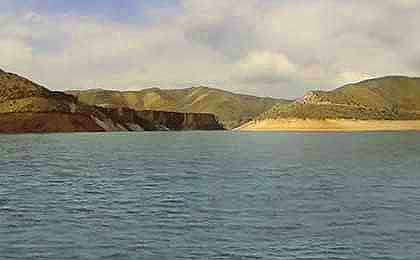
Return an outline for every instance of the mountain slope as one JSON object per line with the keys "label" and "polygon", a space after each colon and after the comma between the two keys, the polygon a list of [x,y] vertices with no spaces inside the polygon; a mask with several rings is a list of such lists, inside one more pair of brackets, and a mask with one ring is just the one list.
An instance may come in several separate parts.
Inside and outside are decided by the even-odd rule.
{"label": "mountain slope", "polygon": [[53,92],[44,87],[18,75],[1,71],[0,74],[0,113],[12,113],[35,112],[61,112],[65,113],[76,112],[85,112],[88,107],[78,103],[77,99],[69,95],[59,92]]}
{"label": "mountain slope", "polygon": [[420,119],[420,78],[413,78],[397,76],[386,77],[368,80],[353,84],[346,85],[332,91],[310,91],[301,99],[286,105],[276,105],[270,110],[262,114],[258,118],[259,120],[268,119],[294,118],[307,119],[348,119],[371,120],[411,120]]}
{"label": "mountain slope", "polygon": [[232,128],[248,121],[279,103],[288,103],[289,101],[280,99],[256,97],[254,96],[237,94],[213,88],[203,87],[192,87],[194,88],[165,90],[157,88],[153,88],[136,91],[130,91],[122,92],[97,89],[84,91],[68,91],[67,93],[78,97],[78,100],[87,104],[108,107],[128,107],[137,110],[157,110],[196,113],[208,113],[215,114],[219,120],[228,128]]}
{"label": "mountain slope", "polygon": [[179,130],[188,129],[211,130],[222,129],[221,125],[217,122],[214,115],[210,114],[172,113],[160,111],[153,111],[152,115],[147,111],[140,112],[129,108],[107,108],[88,105],[78,101],[76,97],[60,92],[54,92],[27,79],[15,74],[5,72],[0,69],[0,133],[52,132],[128,131],[151,130]]}

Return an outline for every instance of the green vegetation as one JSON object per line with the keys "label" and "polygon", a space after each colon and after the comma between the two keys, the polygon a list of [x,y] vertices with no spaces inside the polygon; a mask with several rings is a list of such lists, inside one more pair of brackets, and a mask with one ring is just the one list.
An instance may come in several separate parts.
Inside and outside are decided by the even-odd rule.
{"label": "green vegetation", "polygon": [[357,83],[344,86],[332,91],[312,91],[307,93],[302,99],[289,104],[284,105],[280,104],[275,106],[270,110],[260,115],[258,119],[275,118],[299,118],[322,119],[356,119],[365,120],[369,119],[382,120],[412,120],[420,118],[420,78],[396,77],[396,76],[368,80]]}
{"label": "green vegetation", "polygon": [[45,88],[17,75],[11,73],[7,73],[0,70],[0,103],[7,100],[18,99],[22,98],[35,97],[45,97],[49,96],[50,92]]}
{"label": "green vegetation", "polygon": [[69,95],[59,92],[54,92],[25,78],[12,73],[7,73],[3,71],[0,71],[0,113],[29,112],[75,112],[76,108],[82,111],[85,107],[84,105],[78,104],[77,99]]}
{"label": "green vegetation", "polygon": [[265,119],[292,118],[313,119],[410,120],[420,119],[420,78],[413,78],[396,76],[373,79],[343,86],[332,91],[310,91],[301,99],[293,101],[236,94],[218,89],[205,87],[197,87],[182,89],[163,90],[156,88],[145,89],[140,91],[129,91],[123,92],[98,89],[85,91],[53,92],[39,85],[17,75],[0,71],[0,113],[48,112],[109,114],[114,108],[131,109],[138,111],[154,110],[187,113],[204,113],[216,115],[217,119],[227,128],[234,128],[255,118],[260,120]]}
{"label": "green vegetation", "polygon": [[268,110],[278,103],[284,104],[292,102],[286,100],[270,98],[266,98],[237,94],[213,88],[203,87],[192,87],[194,88],[165,90],[156,88],[145,89],[140,91],[130,91],[122,92],[97,89],[84,91],[69,91],[67,93],[77,96],[79,101],[87,104],[108,107],[128,107],[139,111],[146,110],[155,110],[197,113],[208,113],[215,114],[220,122],[228,129],[236,127],[254,118],[258,115]]}
{"label": "green vegetation", "polygon": [[[103,131],[181,130],[220,130],[225,128],[218,122],[213,114],[197,113],[181,113],[161,111],[137,111],[126,106],[128,102],[137,102],[136,96],[129,93],[122,100],[119,96],[100,91],[98,96],[102,98],[107,102],[112,102],[118,104],[118,108],[93,106],[79,101],[75,96],[59,92],[54,92],[29,80],[14,74],[5,72],[0,70],[0,133],[47,132]],[[147,93],[144,105],[154,106],[156,102],[163,104],[160,98],[156,98],[156,93]]]}

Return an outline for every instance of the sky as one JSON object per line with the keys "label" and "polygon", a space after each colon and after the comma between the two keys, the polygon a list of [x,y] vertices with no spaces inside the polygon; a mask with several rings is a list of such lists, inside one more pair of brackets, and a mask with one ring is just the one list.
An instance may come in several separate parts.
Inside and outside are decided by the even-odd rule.
{"label": "sky", "polygon": [[150,87],[181,88],[201,85],[220,88],[231,91],[264,96],[296,98],[313,89],[329,90],[345,84],[370,78],[391,75],[420,76],[420,0],[193,0],[0,0],[0,69],[20,74],[54,90],[99,88],[122,90],[136,90]]}

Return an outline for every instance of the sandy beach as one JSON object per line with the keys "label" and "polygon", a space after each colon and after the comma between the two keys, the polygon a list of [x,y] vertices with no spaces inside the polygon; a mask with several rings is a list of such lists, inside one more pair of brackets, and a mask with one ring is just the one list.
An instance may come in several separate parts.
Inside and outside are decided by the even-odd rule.
{"label": "sandy beach", "polygon": [[321,132],[364,131],[420,131],[420,120],[409,120],[405,121],[399,120],[391,121],[393,120],[359,120],[337,119],[318,120],[306,119],[267,119],[269,120],[253,121],[233,130],[238,131],[294,131]]}

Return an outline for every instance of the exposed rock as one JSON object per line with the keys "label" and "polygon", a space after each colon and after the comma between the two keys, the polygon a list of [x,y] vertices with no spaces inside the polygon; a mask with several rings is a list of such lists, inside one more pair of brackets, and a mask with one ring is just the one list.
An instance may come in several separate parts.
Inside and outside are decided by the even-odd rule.
{"label": "exposed rock", "polygon": [[14,113],[0,114],[0,133],[40,133],[63,132],[101,132],[106,131],[96,123],[89,114],[71,113],[50,112],[48,113]]}
{"label": "exposed rock", "polygon": [[213,114],[199,113],[183,113],[160,111],[141,111],[137,114],[142,118],[153,123],[154,124],[166,128],[170,130],[220,130],[224,127],[220,124],[218,122]]}
{"label": "exposed rock", "polygon": [[259,120],[272,119],[296,118],[301,119],[346,119],[369,120],[420,120],[420,78],[414,78],[398,76],[385,77],[367,80],[357,83],[346,85],[331,91],[309,91],[304,97],[289,104],[280,104],[273,107],[273,108],[257,117]]}
{"label": "exposed rock", "polygon": [[173,130],[194,129],[206,130],[223,129],[212,114],[197,114],[147,111],[141,112],[128,108],[107,108],[88,105],[78,101],[76,97],[60,92],[53,92],[29,80],[14,74],[1,72],[0,77],[0,133],[53,132],[128,131],[158,130],[167,129]]}
{"label": "exposed rock", "polygon": [[166,89],[152,88],[135,91],[115,91],[99,89],[95,89],[82,91],[71,91],[65,92],[78,98],[78,100],[86,104],[112,108],[127,107],[139,111],[148,110],[165,111],[185,113],[207,113],[214,114],[220,122],[222,122],[226,128],[233,128],[252,119],[263,112],[268,110],[278,103],[291,103],[287,100],[238,94],[219,89],[200,86],[183,89]]}
{"label": "exposed rock", "polygon": [[325,99],[323,95],[324,92],[320,91],[308,91],[304,96],[302,99],[298,99],[297,101],[303,104],[311,104],[324,105],[328,105],[332,104],[332,102],[328,100]]}

